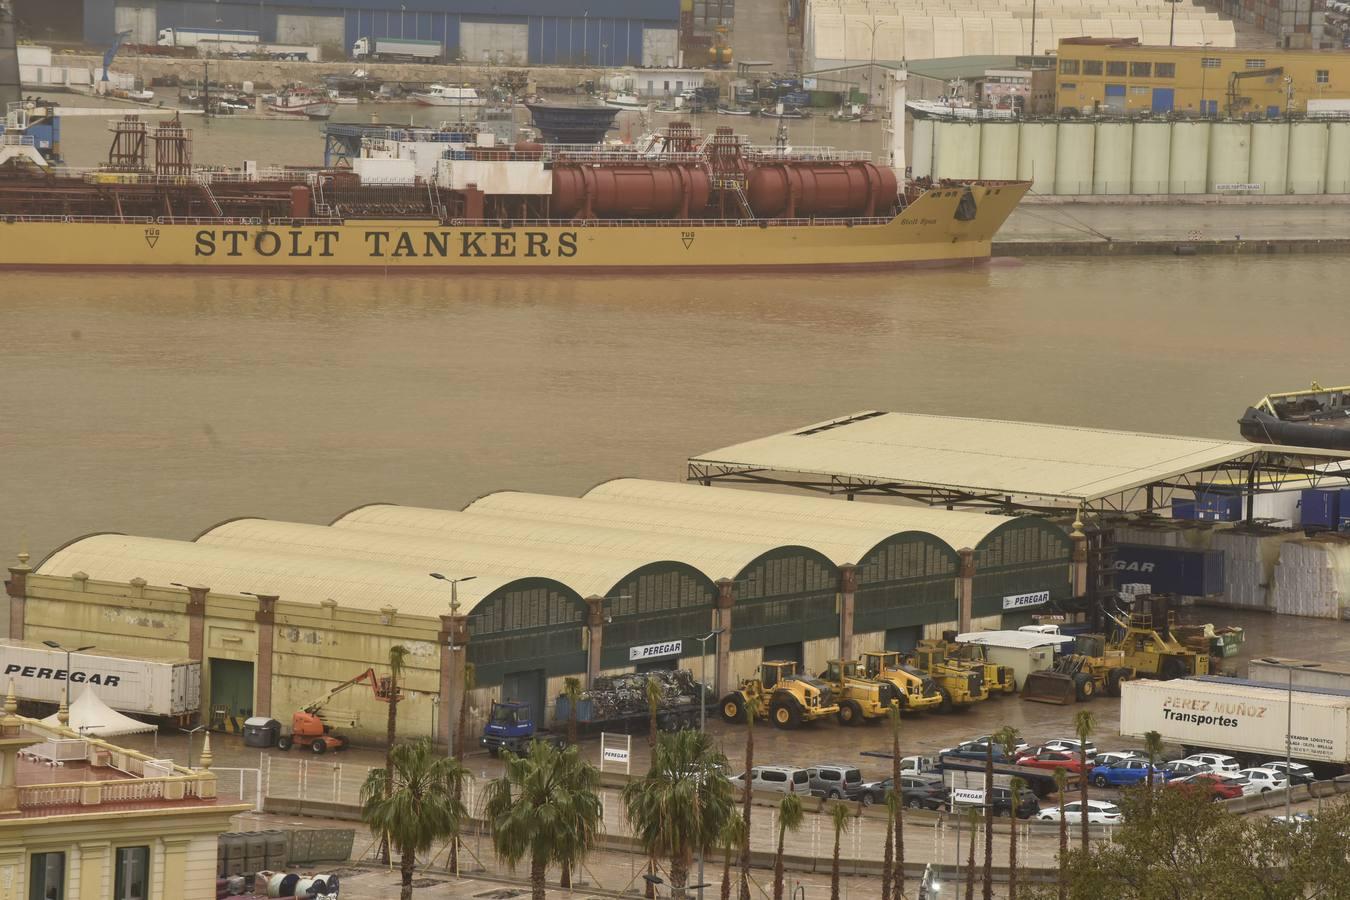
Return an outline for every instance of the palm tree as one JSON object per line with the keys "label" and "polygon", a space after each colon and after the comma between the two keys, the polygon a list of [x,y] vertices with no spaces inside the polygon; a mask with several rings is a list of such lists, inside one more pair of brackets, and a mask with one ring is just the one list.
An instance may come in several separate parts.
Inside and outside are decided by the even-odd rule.
{"label": "palm tree", "polygon": [[755,704],[749,703],[745,705],[746,737],[744,783],[741,814],[745,824],[747,839],[742,848],[740,860],[740,877],[738,897],[742,900],[751,900],[749,887],[750,845],[749,837],[752,819],[751,815],[752,807],[752,782],[751,771],[753,767],[754,745]]}
{"label": "palm tree", "polygon": [[840,863],[841,837],[844,832],[848,831],[852,815],[850,810],[843,802],[837,802],[832,805],[831,816],[834,832],[834,840],[831,875],[831,900],[840,900]]}
{"label": "palm tree", "polygon": [[969,844],[966,879],[965,900],[974,900],[975,866],[975,831],[978,815],[977,807],[972,806],[966,812],[971,838]]}
{"label": "palm tree", "polygon": [[401,884],[400,900],[410,900],[413,890],[412,879],[418,853],[425,853],[434,843],[457,835],[466,814],[457,789],[468,773],[458,761],[435,752],[429,740],[400,744],[391,751],[389,769],[372,769],[361,787],[362,821],[374,832],[387,836],[400,854]]}
{"label": "palm tree", "polygon": [[1144,734],[1145,748],[1148,758],[1148,769],[1146,775],[1148,791],[1145,802],[1145,816],[1151,816],[1153,807],[1154,775],[1154,766],[1155,758],[1162,752],[1162,741],[1160,733],[1156,731],[1149,731]]}
{"label": "palm tree", "polygon": [[734,808],[730,782],[718,774],[726,765],[726,757],[715,748],[709,735],[700,731],[683,730],[662,735],[653,749],[652,764],[646,775],[625,785],[621,792],[626,814],[635,836],[651,858],[669,856],[672,896],[684,897],[691,862],[696,851],[706,854],[717,842]]}
{"label": "palm tree", "polygon": [[577,725],[578,707],[582,693],[580,680],[575,677],[569,676],[564,679],[564,688],[563,693],[567,700],[569,710],[567,728],[567,741],[574,746],[577,742]]}
{"label": "palm tree", "polygon": [[1059,900],[1066,900],[1067,894],[1066,876],[1068,845],[1068,834],[1066,810],[1067,772],[1064,768],[1056,768],[1053,772],[1056,786],[1059,817],[1058,825],[1059,837],[1058,868],[1058,894]]}
{"label": "palm tree", "polygon": [[1079,741],[1079,749],[1081,772],[1080,776],[1081,828],[1081,844],[1085,856],[1089,850],[1088,795],[1088,772],[1086,747],[1088,740],[1095,728],[1095,715],[1089,710],[1079,710],[1075,717],[1075,731]]}
{"label": "palm tree", "polygon": [[662,691],[660,683],[653,677],[648,677],[645,682],[645,690],[646,698],[649,709],[649,746],[655,747],[659,734],[658,719],[658,714],[662,697]]}
{"label": "palm tree", "polygon": [[784,868],[783,864],[785,836],[788,831],[796,832],[804,823],[804,810],[800,798],[793,794],[786,794],[780,801],[778,813],[778,836],[774,866],[774,900],[783,900],[784,884]]}
{"label": "palm tree", "polygon": [[[385,698],[387,702],[386,754],[384,770],[386,774],[385,793],[391,792],[393,775],[392,752],[397,740],[397,716],[398,704],[401,699],[399,683],[408,651],[403,645],[394,645],[389,650],[388,656],[390,671]],[[390,859],[390,851],[388,834],[381,838],[380,861],[387,865]]]}
{"label": "palm tree", "polygon": [[[983,900],[992,900],[992,855],[993,849],[992,826],[993,807],[992,800],[992,747],[995,743],[1001,747],[1007,758],[1011,759],[1015,754],[1020,735],[1018,731],[1010,726],[1003,726],[990,737],[989,761],[986,771],[986,826]],[[1018,790],[1014,788],[1011,792],[1009,816],[1015,819],[1017,806]],[[1016,825],[1014,821],[1013,830],[1015,834]]]}
{"label": "palm tree", "polygon": [[894,858],[893,887],[893,897],[897,899],[905,897],[904,884],[904,867],[905,859],[903,825],[903,795],[902,791],[900,745],[899,737],[901,720],[901,709],[897,700],[888,711],[892,735],[892,788],[891,795],[895,800],[894,816],[895,822],[894,838],[895,842]]}
{"label": "palm tree", "polygon": [[[885,802],[887,813],[887,828],[885,840],[882,880],[882,900],[893,900],[892,887],[894,872],[894,834],[896,814],[900,806],[896,801],[897,796],[894,791],[888,791],[885,797]],[[894,897],[898,900],[900,892],[896,891]],[[774,899],[781,900],[781,896]]]}
{"label": "palm tree", "polygon": [[[457,725],[455,735],[454,757],[462,763],[464,759],[468,709],[469,705],[468,696],[476,688],[476,671],[473,663],[465,661]],[[457,834],[451,842],[449,858],[449,871],[458,874],[459,870],[458,849],[459,837]]]}
{"label": "palm tree", "polygon": [[[1008,900],[1016,900],[1017,885],[1016,881],[1017,865],[1017,823],[1014,817],[1010,824],[1009,847]],[[1026,787],[1026,783],[1022,778],[1015,776],[1010,779],[1009,784],[1015,811],[1017,798]]]}
{"label": "palm tree", "polygon": [[724,863],[721,886],[721,900],[731,900],[731,868],[733,857],[738,859],[741,846],[747,839],[744,826],[744,821],[738,811],[733,810],[718,839],[723,851]]}
{"label": "palm tree", "polygon": [[561,748],[536,740],[524,756],[503,752],[505,773],[487,784],[483,814],[491,833],[495,853],[512,868],[528,855],[533,900],[544,900],[546,874],[550,863],[578,864],[594,846],[604,818],[599,795],[599,772],[580,756],[576,746]]}

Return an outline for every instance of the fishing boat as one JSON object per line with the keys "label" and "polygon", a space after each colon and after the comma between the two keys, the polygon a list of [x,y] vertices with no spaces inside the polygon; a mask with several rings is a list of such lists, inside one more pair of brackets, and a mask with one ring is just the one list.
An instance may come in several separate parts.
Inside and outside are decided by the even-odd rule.
{"label": "fishing boat", "polygon": [[980,120],[987,119],[1004,120],[1017,118],[1016,110],[1004,108],[978,107],[958,97],[948,97],[938,101],[918,100],[906,100],[905,107],[914,116],[920,118],[951,119],[973,119]]}
{"label": "fishing boat", "polygon": [[787,107],[782,103],[778,103],[775,107],[762,109],[760,113],[761,117],[776,119],[801,119],[806,117],[806,113],[796,107]]}
{"label": "fishing boat", "polygon": [[1241,436],[1253,442],[1342,450],[1350,450],[1350,387],[1324,388],[1314,381],[1309,389],[1268,395],[1247,409],[1239,421]]}
{"label": "fishing boat", "polygon": [[474,88],[466,86],[433,84],[425,91],[413,92],[411,96],[419,104],[428,106],[447,107],[477,107],[485,105],[486,101],[480,96]]}
{"label": "fishing boat", "polygon": [[[212,273],[254,270],[381,273],[448,271],[537,273],[618,272],[885,270],[907,267],[964,266],[989,259],[992,238],[1030,187],[1029,181],[921,181],[902,188],[892,167],[867,161],[864,154],[813,147],[799,153],[785,144],[761,145],[723,125],[707,136],[686,122],[674,121],[659,131],[626,145],[506,143],[472,122],[445,131],[396,125],[365,136],[351,167],[306,169],[259,165],[241,169],[193,166],[191,132],[177,119],[149,125],[133,116],[117,120],[107,165],[83,169],[33,166],[32,154],[0,165],[0,268]],[[367,182],[360,164],[366,158],[380,160]]]}
{"label": "fishing boat", "polygon": [[717,115],[731,116],[750,116],[754,114],[753,110],[747,107],[734,107],[718,105],[716,112]]}
{"label": "fishing boat", "polygon": [[307,88],[292,88],[281,92],[267,107],[270,112],[296,118],[305,118],[319,120],[328,119],[333,113],[335,104],[325,95]]}
{"label": "fishing boat", "polygon": [[625,93],[619,93],[605,99],[605,105],[621,109],[634,110],[645,110],[649,104],[640,100],[635,94]]}

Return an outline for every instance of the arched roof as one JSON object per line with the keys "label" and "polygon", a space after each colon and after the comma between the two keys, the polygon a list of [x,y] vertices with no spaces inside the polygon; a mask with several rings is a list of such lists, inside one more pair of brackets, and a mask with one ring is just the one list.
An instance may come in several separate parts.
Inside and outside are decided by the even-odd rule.
{"label": "arched roof", "polygon": [[[777,520],[807,525],[824,522],[859,527],[889,529],[893,532],[920,531],[932,534],[956,549],[977,548],[980,542],[1001,527],[1019,520],[1015,517],[864,501],[849,501],[839,498],[810,497],[746,489],[704,486],[685,483],[623,478],[601,483],[583,495],[583,499],[638,503],[675,509],[693,509],[722,514],[746,514],[772,517]],[[1021,517],[1032,519],[1054,527],[1038,517]]]}
{"label": "arched roof", "polygon": [[[150,538],[113,534],[98,534],[76,540],[52,553],[36,568],[38,574],[70,577],[80,571],[97,580],[125,582],[138,577],[161,587],[173,582],[206,584],[213,592],[224,594],[260,593],[276,595],[286,601],[316,605],[330,598],[341,606],[375,612],[386,606],[396,607],[401,614],[433,617],[449,613],[450,588],[429,577],[427,567],[346,557],[327,557]],[[478,575],[475,579],[458,585],[462,611],[468,612],[483,599],[521,579],[507,576],[444,568],[447,576]],[[576,591],[558,582],[554,588],[569,595]]]}
{"label": "arched roof", "polygon": [[[665,560],[598,552],[566,552],[552,545],[524,546],[469,540],[452,534],[406,533],[390,530],[334,527],[252,518],[230,520],[210,529],[197,538],[197,543],[249,551],[276,551],[328,558],[361,559],[416,566],[424,573],[447,570],[507,577],[546,577],[566,584],[582,596],[605,595],[638,569]],[[685,564],[671,561],[668,566],[688,569],[698,577],[701,573]]]}
{"label": "arched roof", "polygon": [[391,505],[359,507],[336,520],[331,527],[339,529],[373,529],[412,534],[433,535],[496,543],[527,549],[551,548],[579,554],[604,553],[644,556],[651,560],[676,560],[693,566],[712,579],[734,578],[760,557],[776,550],[795,549],[804,554],[821,558],[828,564],[834,564],[817,549],[794,542],[744,539],[736,540],[679,535],[648,528],[619,528],[493,515],[482,512],[463,512]]}
{"label": "arched roof", "polygon": [[505,516],[534,521],[547,521],[629,529],[698,538],[737,541],[751,540],[772,544],[801,544],[819,551],[839,565],[860,562],[866,554],[885,541],[908,536],[931,540],[946,548],[946,542],[932,534],[909,529],[898,531],[889,525],[839,524],[823,516],[807,520],[784,519],[765,513],[734,511],[714,511],[696,507],[650,504],[639,498],[576,498],[502,490],[479,498],[465,508],[466,513]]}

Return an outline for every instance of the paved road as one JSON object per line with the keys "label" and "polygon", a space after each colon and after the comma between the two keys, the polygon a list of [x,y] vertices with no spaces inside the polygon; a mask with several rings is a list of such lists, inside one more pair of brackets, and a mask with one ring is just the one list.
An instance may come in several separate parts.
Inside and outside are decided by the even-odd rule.
{"label": "paved road", "polygon": [[735,8],[733,50],[735,61],[769,61],[773,63],[769,71],[783,73],[790,71],[790,54],[787,39],[787,13],[785,0],[737,0]]}

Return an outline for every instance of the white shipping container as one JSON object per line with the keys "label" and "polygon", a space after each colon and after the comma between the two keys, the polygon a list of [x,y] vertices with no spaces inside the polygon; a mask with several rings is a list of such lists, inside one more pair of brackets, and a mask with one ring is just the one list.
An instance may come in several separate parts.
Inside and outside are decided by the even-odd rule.
{"label": "white shipping container", "polygon": [[1250,660],[1248,679],[1277,687],[1287,688],[1291,675],[1294,689],[1311,688],[1350,691],[1350,667],[1342,663],[1320,662],[1298,659],[1275,658],[1288,665],[1273,665],[1257,659]]}
{"label": "white shipping container", "polygon": [[[1287,690],[1232,681],[1204,681],[1196,679],[1179,679],[1168,681],[1129,681],[1122,684],[1120,729],[1122,736],[1141,738],[1149,731],[1157,731],[1166,743],[1230,753],[1249,753],[1274,757],[1284,756],[1289,707]],[[1342,763],[1347,762],[1350,697],[1294,691],[1293,698],[1291,741],[1293,758],[1304,761]]]}
{"label": "white shipping container", "polygon": [[118,711],[168,717],[186,716],[200,709],[200,663],[189,659],[161,659],[104,653],[97,650],[70,655],[70,673],[66,672],[66,654],[37,642],[0,640],[0,673],[6,690],[12,679],[18,699],[58,704],[65,698],[68,677],[72,702],[86,688],[91,689],[105,704]]}

